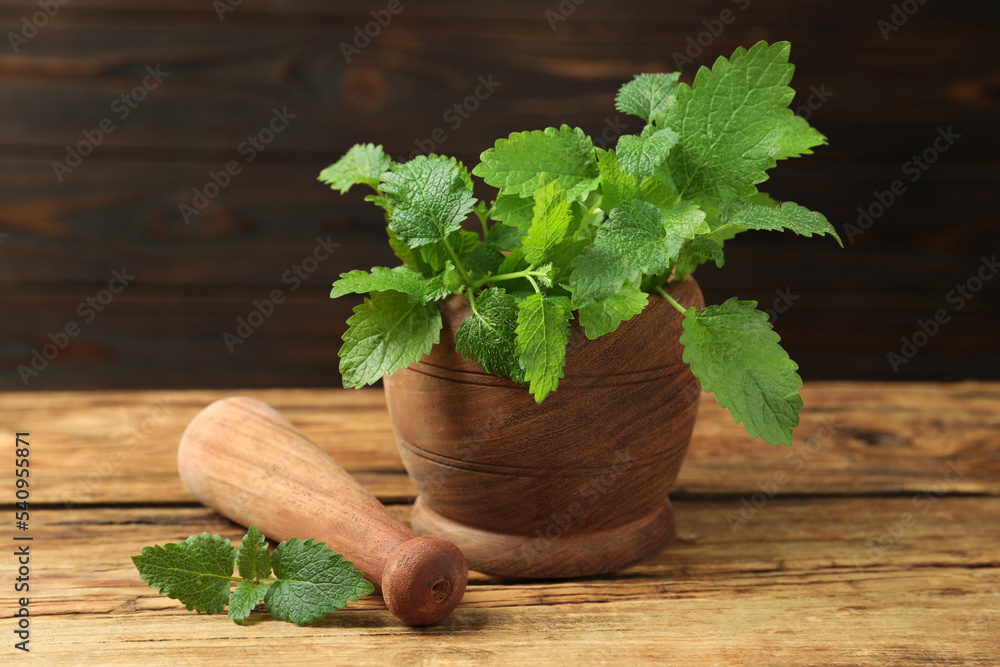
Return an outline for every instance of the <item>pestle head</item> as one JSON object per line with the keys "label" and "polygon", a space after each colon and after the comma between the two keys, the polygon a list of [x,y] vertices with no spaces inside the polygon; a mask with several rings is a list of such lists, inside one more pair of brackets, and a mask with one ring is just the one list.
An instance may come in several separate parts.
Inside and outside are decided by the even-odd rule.
{"label": "pestle head", "polygon": [[382,591],[386,605],[393,614],[409,625],[420,626],[432,624],[449,615],[463,598],[468,579],[468,568],[464,556],[457,546],[441,538],[425,536],[417,537],[402,544],[390,554],[382,579]]}

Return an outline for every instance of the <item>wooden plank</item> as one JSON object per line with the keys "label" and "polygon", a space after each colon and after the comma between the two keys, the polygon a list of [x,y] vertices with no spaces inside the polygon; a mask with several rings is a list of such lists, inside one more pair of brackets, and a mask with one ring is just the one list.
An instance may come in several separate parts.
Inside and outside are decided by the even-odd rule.
{"label": "wooden plank", "polygon": [[[525,21],[529,16],[544,21],[545,9],[558,8],[558,4],[539,7],[535,0],[509,0],[503,3],[468,3],[461,0],[437,0],[432,3],[402,3],[406,14],[432,19],[516,20]],[[665,13],[662,3],[657,0],[625,0],[613,6],[597,3],[572,13],[572,22],[628,23],[636,21],[636,17],[647,17],[649,21],[675,21],[681,23],[697,23],[717,9],[709,3],[687,3]],[[285,0],[278,11],[270,0],[242,0],[237,6],[237,11],[225,14],[227,21],[249,17],[255,21],[288,19],[299,23],[302,18],[310,19],[335,17],[347,20],[369,19],[370,6],[324,0]],[[155,5],[137,5],[126,0],[81,0],[61,9],[60,15],[78,19],[94,15],[106,20],[108,16],[126,20],[136,17],[158,16],[162,19],[179,19],[190,13],[200,18],[217,18],[216,9],[198,0],[166,0]],[[869,13],[879,17],[882,11],[868,12],[870,6],[856,0],[843,3],[839,11],[799,0],[775,0],[765,5],[747,7],[748,15],[756,20],[779,25],[811,23],[826,19],[832,27],[852,25]],[[946,25],[967,23],[969,14],[984,6],[980,0],[953,0],[954,12],[939,11],[926,13]],[[22,0],[0,0],[0,9],[13,15],[25,12]]]}
{"label": "wooden plank", "polygon": [[[109,270],[125,266],[137,271],[142,285],[263,285],[280,287],[283,273],[312,253],[319,237],[341,246],[320,267],[326,284],[346,270],[398,263],[384,240],[385,223],[376,207],[364,202],[361,190],[342,197],[315,181],[321,167],[338,155],[306,163],[253,164],[237,176],[215,201],[186,224],[178,205],[191,202],[193,188],[200,188],[225,162],[131,160],[94,156],[59,185],[47,159],[0,157],[0,185],[9,193],[0,204],[0,223],[5,233],[0,279],[9,283],[64,282],[107,283]],[[842,251],[832,240],[763,233],[745,234],[727,245],[727,265],[721,275],[732,285],[831,289],[830,271],[816,271],[818,265],[838,271],[837,285],[847,290],[924,291],[945,294],[951,281],[966,278],[977,269],[981,255],[994,244],[995,224],[989,216],[991,193],[1000,188],[1000,167],[982,167],[973,178],[968,168],[943,163],[899,198],[894,207],[851,243]],[[772,193],[825,213],[843,233],[845,224],[857,224],[858,208],[874,203],[873,188],[886,189],[900,174],[900,161],[872,167],[829,161],[775,170]],[[988,283],[986,294],[996,294],[1000,288]],[[955,206],[967,207],[967,214],[956,214]],[[949,220],[948,232],[942,231],[941,220]]]}
{"label": "wooden plank", "polygon": [[[253,343],[266,362],[252,369],[231,359],[213,369],[216,340],[248,301],[205,286],[272,285],[325,234],[344,249],[324,266],[324,282],[349,269],[395,262],[384,245],[382,220],[356,193],[342,199],[314,181],[317,171],[357,140],[383,141],[393,154],[407,153],[444,122],[443,112],[475,89],[480,74],[492,74],[504,84],[436,148],[472,162],[498,135],[567,121],[599,136],[613,116],[612,98],[619,84],[638,70],[674,70],[671,56],[727,3],[690,3],[681,8],[646,0],[580,6],[553,31],[544,13],[559,3],[465,3],[454,0],[413,3],[352,63],[346,63],[338,44],[369,18],[373,6],[307,1],[273,3],[245,1],[221,23],[209,3],[193,0],[139,6],[120,0],[73,0],[19,53],[3,57],[0,130],[0,233],[5,234],[0,265],[0,309],[17,315],[0,323],[0,356],[13,367],[71,317],[79,284],[99,286],[113,266],[141,270],[142,302],[157,305],[160,318],[141,305],[102,320],[39,381],[43,389],[158,386],[320,385],[334,358],[320,339],[297,333],[316,325],[304,306],[289,306]],[[972,1],[926,6],[886,42],[874,23],[890,10],[859,1],[831,5],[783,0],[752,5],[684,70],[687,77],[718,54],[763,38],[792,40],[799,105],[820,85],[834,94],[812,118],[832,144],[768,183],[775,195],[821,210],[841,229],[900,175],[903,162],[930,145],[939,127],[953,125],[963,137],[851,247],[834,255],[831,242],[763,234],[734,241],[722,279],[705,270],[705,291],[765,299],[773,289],[844,291],[785,318],[783,336],[809,378],[892,379],[884,354],[931,312],[899,304],[939,304],[950,285],[971,275],[985,249],[997,246],[991,196],[998,187],[995,83],[999,50],[993,6]],[[993,378],[1000,366],[989,337],[1000,316],[1000,284],[995,281],[899,377],[910,379]],[[285,104],[299,117],[196,219],[187,225],[177,207],[237,153],[237,145]],[[110,104],[158,62],[172,74],[60,184],[50,165],[111,111]],[[15,32],[31,5],[0,1],[0,24]],[[874,287],[891,295],[844,308],[835,299]],[[154,351],[168,347],[185,361],[170,369]],[[186,290],[174,300],[144,290],[153,285]],[[0,389],[23,386],[5,366]],[[338,303],[333,329],[334,340],[344,323]],[[843,321],[867,323],[843,334]],[[216,320],[185,312],[217,313]]]}
{"label": "wooden plank", "polygon": [[[326,267],[294,294],[284,289],[287,300],[241,344],[227,345],[223,333],[235,334],[238,320],[254,312],[253,302],[265,300],[275,286],[180,288],[155,288],[137,283],[88,323],[76,314],[80,302],[100,287],[23,285],[13,294],[0,294],[0,312],[13,314],[0,322],[0,390],[149,389],[252,387],[334,387],[340,384],[337,353],[348,318],[361,297],[348,297],[330,301]],[[795,299],[787,311],[777,315],[775,329],[806,380],[835,379],[849,375],[856,380],[994,379],[1000,366],[1000,348],[993,344],[1000,325],[1000,290],[983,291],[961,311],[950,311],[951,319],[932,340],[896,372],[886,355],[900,349],[902,336],[912,337],[920,321],[929,320],[937,308],[949,307],[944,292],[828,291],[793,277],[768,287],[732,281],[726,271],[706,273],[703,288],[707,303],[721,303],[732,295],[759,301],[761,308],[784,307],[783,293]],[[62,331],[71,320],[80,325],[82,331],[41,373],[24,383],[18,367],[31,365],[34,352],[52,343],[48,336]],[[734,252],[733,261],[745,263],[747,272],[770,261],[752,262],[744,253]],[[761,274],[778,275],[763,268]]]}
{"label": "wooden plank", "polygon": [[[563,122],[601,129],[617,87],[638,70],[676,70],[671,53],[684,47],[719,10],[696,4],[685,14],[647,3],[625,3],[611,11],[581,7],[561,29],[552,30],[541,7],[476,10],[438,1],[429,8],[409,7],[349,64],[340,51],[340,42],[352,39],[354,27],[371,19],[367,11],[340,7],[321,13],[289,11],[261,14],[243,7],[222,24],[204,4],[198,17],[184,12],[84,12],[69,7],[7,66],[12,75],[0,95],[7,113],[0,130],[3,146],[64,148],[109,113],[111,102],[141,79],[147,66],[159,63],[172,75],[102,143],[101,151],[156,149],[169,155],[230,154],[244,137],[267,122],[275,105],[286,105],[298,117],[270,150],[303,153],[338,152],[360,138],[382,140],[394,151],[411,150],[417,133],[440,126],[443,112],[475,89],[478,76],[492,73],[506,86],[489,101],[489,113],[474,114],[449,141],[449,152],[478,153],[485,143],[512,130]],[[753,6],[690,65],[689,76],[698,66],[762,38],[792,40],[803,89],[822,84],[835,95],[821,113],[831,136],[852,139],[833,143],[832,154],[865,159],[895,159],[939,125],[958,122],[978,139],[957,144],[951,156],[987,162],[997,147],[991,128],[990,86],[996,70],[995,22],[970,19],[982,12],[926,7],[887,48],[874,23],[884,13],[858,1],[849,11],[796,1],[776,11]],[[8,18],[14,29],[23,9]],[[930,29],[939,48],[927,47]]]}
{"label": "wooden plank", "polygon": [[[137,269],[135,282],[89,322],[77,310],[82,301],[97,294],[102,287],[29,283],[0,296],[0,311],[14,316],[0,320],[0,390],[141,389],[256,387],[335,387],[340,384],[338,351],[347,320],[362,297],[327,298],[335,269],[326,262],[296,291],[280,281],[281,265],[271,272],[276,279],[271,285],[189,288],[149,285]],[[765,260],[734,248],[729,260],[738,274],[707,267],[701,282],[707,303],[719,303],[734,295],[759,301],[761,309],[786,308],[785,293],[793,302],[774,321],[783,345],[800,367],[800,374],[808,380],[838,378],[850,373],[855,379],[992,379],[1000,365],[1000,348],[992,344],[1000,324],[1000,289],[981,292],[960,311],[951,311],[951,321],[896,374],[886,355],[901,346],[900,337],[918,331],[918,321],[930,319],[937,308],[950,307],[942,290],[894,292],[888,289],[828,291],[820,283],[831,279],[806,280],[805,268],[782,275],[767,266],[790,254],[779,253]],[[42,350],[70,321],[79,324],[81,332],[36,376],[28,375],[26,386],[19,369],[31,366],[34,350]],[[286,300],[241,343],[223,340],[224,333],[236,334],[239,320],[255,312],[254,302],[267,300],[273,289],[281,289]],[[949,272],[928,262],[928,272],[944,283]],[[739,280],[739,276],[757,274],[760,282]],[[864,322],[864,326],[845,327],[845,322]]]}
{"label": "wooden plank", "polygon": [[[1000,495],[1000,460],[995,456],[1000,439],[1000,417],[995,408],[1000,392],[1000,383],[913,384],[814,383],[803,387],[805,406],[792,448],[775,448],[750,438],[710,396],[705,396],[688,456],[678,480],[674,497],[732,496],[738,511],[744,501],[758,505],[762,495],[840,495],[932,492]],[[41,503],[80,505],[117,502],[185,503],[193,501],[176,474],[176,450],[182,430],[200,408],[225,395],[250,395],[273,405],[381,499],[391,502],[409,501],[415,492],[400,463],[381,390],[279,390],[192,391],[0,393],[0,437],[9,438],[16,431],[31,430],[35,449],[33,464],[37,482],[32,499]]]}
{"label": "wooden plank", "polygon": [[[304,629],[274,621],[259,611],[241,628],[223,616],[199,617],[141,583],[127,556],[146,545],[182,539],[205,528],[236,540],[243,532],[201,508],[126,508],[47,510],[35,514],[32,581],[33,656],[64,663],[83,653],[108,664],[166,660],[182,652],[231,659],[234,652],[267,650],[274,657],[310,655],[325,661],[356,663],[360,656],[392,664],[420,659],[447,664],[468,659],[567,663],[616,654],[620,660],[676,664],[925,664],[939,662],[992,665],[1000,652],[999,576],[997,559],[1000,538],[992,518],[1000,509],[1000,498],[947,498],[936,501],[923,513],[907,498],[773,499],[743,530],[732,532],[725,517],[733,508],[733,501],[678,501],[678,540],[654,559],[614,575],[565,581],[504,582],[474,574],[462,605],[438,626],[419,630],[405,627],[387,612],[379,599],[369,598]],[[908,511],[916,515],[898,538],[884,539],[885,526],[901,521]],[[396,507],[393,511],[405,521],[409,507]]]}

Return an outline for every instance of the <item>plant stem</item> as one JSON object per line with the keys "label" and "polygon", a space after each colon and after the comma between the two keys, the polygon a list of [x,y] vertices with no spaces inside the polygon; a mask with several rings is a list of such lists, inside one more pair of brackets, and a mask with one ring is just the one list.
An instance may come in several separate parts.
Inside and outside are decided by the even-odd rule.
{"label": "plant stem", "polygon": [[532,270],[533,266],[521,271],[496,275],[492,276],[488,276],[477,282],[473,287],[478,288],[487,283],[525,278],[535,287],[536,292],[539,290],[533,278],[545,274]]}
{"label": "plant stem", "polygon": [[467,297],[469,301],[471,310],[474,315],[480,319],[483,319],[478,313],[476,306],[473,290],[469,289],[467,293]]}
{"label": "plant stem", "polygon": [[589,221],[594,214],[600,207],[603,202],[603,197],[599,197],[592,208],[588,208],[585,203],[581,201],[576,202],[582,207],[585,212],[581,223],[574,234],[573,239],[578,241],[580,235],[589,225]]}
{"label": "plant stem", "polygon": [[658,293],[666,300],[676,309],[683,314],[685,314],[687,309],[686,309],[677,301],[659,286],[657,286],[653,289]]}
{"label": "plant stem", "polygon": [[482,226],[484,241],[485,241],[488,234],[488,226],[487,222],[492,214],[495,207],[491,206],[484,216],[480,216],[477,208],[476,214],[480,221]]}
{"label": "plant stem", "polygon": [[272,578],[270,577],[262,579],[255,580],[238,577],[229,577],[231,582],[242,583],[248,581],[255,582],[259,584],[269,586],[279,581],[277,578]]}
{"label": "plant stem", "polygon": [[526,269],[521,271],[491,276],[488,276],[477,282],[474,287],[478,288],[484,284],[493,282],[517,279],[518,278],[526,278],[528,277]]}
{"label": "plant stem", "polygon": [[455,264],[456,269],[458,270],[464,281],[467,285],[472,286],[473,284],[471,278],[459,260],[457,255],[451,245],[448,241],[446,236],[442,236],[442,240],[451,257]]}

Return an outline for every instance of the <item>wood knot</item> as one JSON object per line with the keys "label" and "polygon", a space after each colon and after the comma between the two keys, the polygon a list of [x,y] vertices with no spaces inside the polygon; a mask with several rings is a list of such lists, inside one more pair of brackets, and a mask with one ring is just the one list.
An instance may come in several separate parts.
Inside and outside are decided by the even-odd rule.
{"label": "wood knot", "polygon": [[342,104],[345,108],[366,113],[374,113],[383,107],[388,98],[388,86],[384,76],[381,71],[367,68],[351,69],[345,73],[341,81],[340,94]]}
{"label": "wood knot", "polygon": [[898,436],[892,433],[876,431],[854,431],[852,436],[864,444],[872,447],[879,446],[888,446],[897,447],[902,444]]}
{"label": "wood knot", "polygon": [[144,223],[145,232],[154,239],[165,242],[192,242],[210,241],[228,237],[239,231],[242,226],[238,218],[227,209],[213,201],[192,205],[191,192],[178,194],[175,205],[168,209],[155,211],[148,216]]}

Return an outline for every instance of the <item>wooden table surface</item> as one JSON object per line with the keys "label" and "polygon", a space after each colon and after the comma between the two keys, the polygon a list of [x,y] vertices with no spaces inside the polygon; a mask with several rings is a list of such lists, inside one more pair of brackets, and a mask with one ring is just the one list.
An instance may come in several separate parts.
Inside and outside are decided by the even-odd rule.
{"label": "wooden table surface", "polygon": [[[400,464],[381,390],[318,390],[26,393],[0,393],[0,433],[12,451],[16,432],[31,432],[31,514],[29,531],[16,531],[9,515],[0,569],[4,581],[1,664],[150,664],[246,661],[304,664],[584,663],[864,665],[1000,664],[1000,383],[882,384],[807,383],[800,425],[792,448],[777,448],[751,439],[707,396],[675,493],[678,534],[673,545],[653,559],[614,575],[562,581],[506,582],[472,572],[464,601],[450,617],[430,628],[409,628],[394,618],[375,595],[301,629],[257,612],[241,627],[222,615],[197,615],[142,583],[129,558],[147,545],[178,541],[205,530],[238,540],[244,531],[194,502],[177,475],[175,454],[183,428],[200,407],[233,392],[262,399],[280,410],[405,521],[415,492]],[[29,654],[14,649],[14,620],[15,535],[31,535]],[[14,476],[4,481],[7,510],[13,512]]]}

